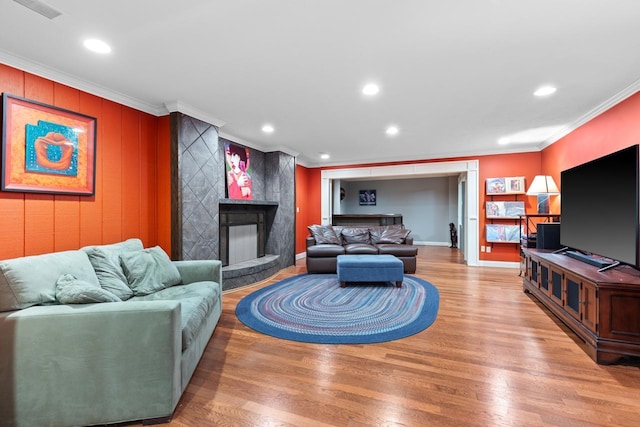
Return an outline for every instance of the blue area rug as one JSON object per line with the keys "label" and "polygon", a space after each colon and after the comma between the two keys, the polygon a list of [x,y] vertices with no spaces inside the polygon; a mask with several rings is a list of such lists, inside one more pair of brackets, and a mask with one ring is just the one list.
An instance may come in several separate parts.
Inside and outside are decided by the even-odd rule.
{"label": "blue area rug", "polygon": [[397,289],[393,283],[350,284],[341,289],[336,274],[302,274],[284,280],[259,290],[243,298],[236,307],[236,314],[239,320],[247,326],[261,333],[288,340],[315,343],[340,344],[358,344],[391,341],[415,334],[427,328],[435,321],[439,305],[439,292],[432,284],[416,277],[405,275],[402,287]]}

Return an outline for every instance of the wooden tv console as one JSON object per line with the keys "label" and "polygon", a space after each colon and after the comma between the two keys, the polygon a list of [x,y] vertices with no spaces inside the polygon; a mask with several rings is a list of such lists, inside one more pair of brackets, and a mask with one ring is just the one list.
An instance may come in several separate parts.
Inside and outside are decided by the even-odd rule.
{"label": "wooden tv console", "polygon": [[525,272],[523,279],[524,291],[532,294],[586,343],[586,350],[590,357],[600,364],[610,364],[625,356],[640,357],[640,271],[628,266],[620,266],[598,273],[598,268],[562,254],[555,254],[550,251],[524,248],[523,251]]}

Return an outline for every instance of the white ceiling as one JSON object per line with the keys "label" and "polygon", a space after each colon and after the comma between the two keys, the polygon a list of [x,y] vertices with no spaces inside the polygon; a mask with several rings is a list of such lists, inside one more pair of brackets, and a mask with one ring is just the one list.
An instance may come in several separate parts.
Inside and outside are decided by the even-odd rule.
{"label": "white ceiling", "polygon": [[[0,5],[0,61],[156,115],[177,110],[221,127],[222,136],[263,151],[282,150],[297,156],[302,165],[313,166],[446,157],[539,150],[640,88],[640,0],[149,0],[45,0],[63,15],[50,20],[11,0],[1,0]],[[87,37],[102,38],[114,49],[104,57],[86,50],[81,43]],[[531,95],[543,83],[558,86],[557,93],[544,99]],[[374,80],[382,89],[377,97],[367,98],[360,92],[363,85]],[[396,137],[388,137],[383,130],[392,123],[401,129]],[[498,146],[498,138],[508,136],[521,143]],[[264,123],[272,123],[276,132],[266,135],[260,129]],[[332,156],[327,162],[319,159],[324,151]]]}

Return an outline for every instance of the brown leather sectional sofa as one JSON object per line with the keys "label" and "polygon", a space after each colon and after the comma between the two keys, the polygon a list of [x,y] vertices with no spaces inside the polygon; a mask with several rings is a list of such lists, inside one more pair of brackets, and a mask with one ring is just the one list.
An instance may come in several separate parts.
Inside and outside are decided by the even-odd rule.
{"label": "brown leather sectional sofa", "polygon": [[413,238],[409,237],[410,230],[406,229],[401,225],[379,226],[345,226],[313,225],[308,227],[310,234],[306,240],[306,264],[308,273],[336,273],[337,267],[337,256],[343,254],[387,254],[394,255],[404,263],[404,273],[413,274],[416,270],[416,257],[418,249],[413,243]]}

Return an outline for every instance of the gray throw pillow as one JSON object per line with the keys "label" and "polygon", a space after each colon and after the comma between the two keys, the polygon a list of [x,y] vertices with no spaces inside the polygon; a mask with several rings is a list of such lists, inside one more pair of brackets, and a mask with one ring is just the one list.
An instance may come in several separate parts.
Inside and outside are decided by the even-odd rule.
{"label": "gray throw pillow", "polygon": [[343,240],[345,244],[360,243],[366,244],[370,244],[371,242],[369,230],[368,228],[342,228],[341,235]]}
{"label": "gray throw pillow", "polygon": [[143,249],[143,245],[141,239],[133,238],[119,243],[104,245],[88,246],[81,249],[86,252],[95,271],[102,288],[116,295],[123,300],[127,300],[133,296],[132,290],[128,287],[128,282],[120,263],[120,253],[129,252]]}
{"label": "gray throw pillow", "polygon": [[99,286],[77,278],[71,274],[63,274],[56,282],[55,296],[57,301],[63,304],[83,304],[109,302],[118,302],[122,300],[115,295],[103,289]]}
{"label": "gray throw pillow", "polygon": [[331,225],[312,225],[308,226],[308,230],[314,238],[317,244],[332,244],[341,245],[341,241]]}
{"label": "gray throw pillow", "polygon": [[130,252],[125,252],[120,255],[121,264],[129,285],[135,296],[147,295],[177,284],[181,283],[181,277],[179,271],[161,247],[157,246],[156,247]]}
{"label": "gray throw pillow", "polygon": [[405,242],[406,237],[410,234],[411,230],[405,229],[397,225],[392,226],[383,226],[371,228],[370,232],[372,244],[401,244]]}

